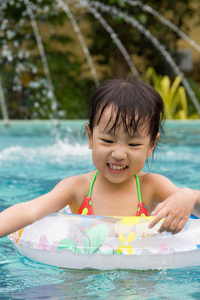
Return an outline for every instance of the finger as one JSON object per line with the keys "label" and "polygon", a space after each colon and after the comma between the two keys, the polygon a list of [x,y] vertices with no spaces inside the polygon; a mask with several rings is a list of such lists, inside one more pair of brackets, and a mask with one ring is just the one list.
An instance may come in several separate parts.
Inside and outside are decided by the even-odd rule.
{"label": "finger", "polygon": [[164,202],[161,203],[157,205],[157,207],[152,211],[151,215],[156,215],[163,209],[166,204],[165,200]]}
{"label": "finger", "polygon": [[153,227],[159,222],[166,216],[166,212],[163,210],[159,212],[153,219],[150,223],[148,227],[151,228]]}
{"label": "finger", "polygon": [[160,233],[164,232],[165,231],[170,232],[170,225],[172,224],[173,220],[173,218],[169,215],[167,216],[166,217],[164,221],[160,227],[158,231]]}
{"label": "finger", "polygon": [[188,220],[182,219],[180,219],[179,223],[178,223],[176,228],[175,229],[172,233],[173,234],[175,234],[181,231],[184,227],[187,221]]}
{"label": "finger", "polygon": [[166,228],[166,230],[167,232],[176,233],[176,230],[180,222],[181,218],[174,218],[171,222],[171,224],[170,222],[168,228]]}

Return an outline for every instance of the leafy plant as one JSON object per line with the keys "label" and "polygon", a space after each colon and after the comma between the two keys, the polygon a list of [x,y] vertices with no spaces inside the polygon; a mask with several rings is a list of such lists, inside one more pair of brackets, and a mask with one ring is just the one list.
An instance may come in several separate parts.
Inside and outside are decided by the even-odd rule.
{"label": "leafy plant", "polygon": [[148,82],[149,83],[153,84],[154,87],[161,96],[163,99],[165,106],[165,113],[166,119],[179,119],[196,118],[197,114],[196,113],[192,115],[189,118],[188,107],[188,102],[185,89],[181,84],[181,77],[177,76],[175,78],[173,82],[172,82],[168,76],[157,75],[156,71],[152,68],[148,68],[146,74],[146,78]]}
{"label": "leafy plant", "polygon": [[[178,34],[170,29],[151,14],[142,8],[146,5],[150,6],[160,14],[164,16],[181,30],[188,34],[190,30],[187,22],[196,16],[199,21],[199,14],[197,14],[199,5],[196,0],[187,0],[167,1],[163,0],[157,1],[151,0],[131,1],[136,4],[134,6],[130,5],[130,2],[122,0],[96,0],[92,2],[101,3],[101,8],[105,5],[109,5],[116,8],[121,11],[126,12],[147,29],[150,33],[154,35],[171,55],[176,59],[177,44],[180,38]],[[173,71],[169,64],[159,51],[154,47],[149,39],[135,27],[134,28],[120,17],[109,11],[105,12],[100,9],[97,9],[101,14],[108,24],[114,31],[121,42],[129,54],[132,58],[137,70],[141,73],[149,67],[154,67],[157,73],[171,75]],[[109,66],[105,75],[106,79],[110,76],[127,78],[126,77],[130,75],[130,70],[121,52],[111,38],[109,34],[91,13],[85,14],[91,25],[90,29],[86,33],[89,37],[91,42],[90,47],[90,52],[97,57],[97,63],[102,66]]]}
{"label": "leafy plant", "polygon": [[[68,118],[70,119],[87,117],[87,100],[89,97],[91,87],[93,87],[93,83],[88,75],[88,69],[85,65],[85,61],[75,53],[74,48],[76,41],[70,35],[70,30],[69,21],[63,10],[60,10],[54,1],[46,0],[30,0],[24,1],[12,0],[0,1],[0,73],[2,84],[4,94],[10,119],[30,119],[34,118],[47,119],[52,117],[57,118]],[[51,89],[46,71],[44,65],[48,66],[53,88]],[[52,99],[55,99],[57,103],[57,110],[52,109]],[[38,33],[35,29],[34,24],[37,24]],[[0,105],[0,118],[2,118],[1,107]],[[31,8],[32,13],[28,12],[28,8]],[[63,33],[62,26],[66,29]],[[52,89],[54,94],[52,98]]]}

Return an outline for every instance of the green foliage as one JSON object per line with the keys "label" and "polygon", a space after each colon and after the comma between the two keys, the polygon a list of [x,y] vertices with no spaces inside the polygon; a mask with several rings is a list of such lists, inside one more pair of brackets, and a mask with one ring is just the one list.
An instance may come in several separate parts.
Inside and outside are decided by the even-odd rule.
{"label": "green foliage", "polygon": [[[154,67],[157,73],[171,76],[174,72],[159,51],[155,48],[150,40],[141,33],[138,29],[133,27],[120,18],[109,12],[109,13],[98,10],[106,21],[116,33],[122,43],[132,58],[135,65],[140,73],[144,72],[148,67]],[[125,77],[130,76],[130,70],[123,56],[118,48],[111,39],[110,36],[98,21],[89,13],[86,18],[91,22],[91,31],[87,32],[91,40],[91,44],[90,49],[92,54],[96,55],[101,54],[98,58],[98,63],[101,65],[108,65],[112,67],[108,71],[105,77],[115,76],[120,77]],[[178,35],[165,25],[161,24],[159,20],[149,13],[145,11],[139,6],[133,6],[122,0],[102,0],[93,2],[100,2],[101,6],[108,5],[116,7],[117,9],[127,13],[139,22],[156,37],[165,48],[176,59],[175,54],[177,47],[177,43],[180,38]],[[189,34],[189,29],[187,25],[190,19],[195,16],[199,19],[199,15],[194,5],[196,4],[196,0],[186,0],[168,1],[162,0],[158,1],[150,0],[142,0],[138,2],[148,5],[164,16],[181,30]],[[115,67],[120,64],[121,69]]]}
{"label": "green foliage", "polygon": [[156,71],[152,68],[148,68],[146,75],[147,82],[152,84],[153,86],[161,96],[164,102],[165,106],[165,115],[166,119],[178,119],[197,118],[198,114],[196,113],[192,115],[189,116],[188,111],[188,103],[186,94],[185,89],[181,84],[181,79],[179,76],[175,77],[174,81],[172,82],[168,76],[157,75]]}
{"label": "green foliage", "polygon": [[[56,1],[46,0],[28,0],[24,1],[14,0],[5,0],[0,2],[0,74],[10,118],[47,118],[51,117],[68,118],[87,118],[87,102],[91,89],[94,85],[93,81],[88,77],[89,68],[85,69],[85,61],[74,53],[74,39],[70,36],[71,26],[64,11],[58,7]],[[89,31],[87,27],[85,34],[90,38],[90,51],[95,57],[96,62],[101,66],[105,66],[101,80],[110,77],[125,77],[130,76],[130,70],[123,56],[108,33],[91,13],[84,9],[79,10],[71,1],[70,8],[77,21],[89,20],[91,26]],[[139,72],[143,73],[149,66],[153,66],[158,74],[171,74],[172,70],[158,51],[153,47],[151,42],[140,32],[126,23],[122,18],[113,14],[101,12],[106,21],[113,29],[132,58]],[[148,30],[158,38],[160,42],[169,52],[174,53],[179,36],[161,23],[152,15],[142,10],[140,6],[133,7],[123,0],[101,0],[100,4],[114,6],[132,16]],[[194,17],[197,11],[193,6],[196,0],[159,1],[149,0],[142,0],[142,4],[147,4],[162,14],[168,16],[170,20],[184,32],[188,32],[187,23],[189,19]],[[55,113],[52,108],[51,94],[38,47],[35,34],[31,22],[31,18],[25,3],[29,3],[41,37],[51,75],[55,96],[59,110]],[[186,100],[185,91],[180,87],[176,93],[176,102],[170,93],[172,104],[169,104],[172,116],[168,117],[185,118],[194,113],[192,104]],[[171,91],[170,79],[166,77],[163,83]],[[178,79],[171,86],[176,86]],[[62,27],[67,28],[64,32]]]}
{"label": "green foliage", "polygon": [[[192,79],[193,78],[187,78],[187,80],[191,88],[196,96],[197,99],[200,99],[200,84]],[[195,116],[195,114],[198,119],[199,117],[198,115],[197,117],[196,110],[197,109],[195,109],[193,104],[190,100],[188,103],[189,110],[191,113],[191,114]]]}
{"label": "green foliage", "polygon": [[68,20],[63,10],[59,10],[55,1],[45,0],[29,0],[30,6],[36,23],[38,28],[51,76],[56,100],[58,104],[58,112],[53,112],[52,107],[51,95],[42,60],[34,31],[31,22],[30,14],[27,13],[27,8],[24,1],[13,0],[11,1],[5,0],[0,3],[0,47],[1,51],[0,58],[0,74],[8,109],[10,119],[21,118],[40,118],[44,119],[52,117],[67,118],[87,118],[87,100],[89,96],[89,90],[94,83],[84,75],[83,65],[84,61],[73,52],[74,42],[73,38],[68,33],[64,32],[60,26],[69,26]]}

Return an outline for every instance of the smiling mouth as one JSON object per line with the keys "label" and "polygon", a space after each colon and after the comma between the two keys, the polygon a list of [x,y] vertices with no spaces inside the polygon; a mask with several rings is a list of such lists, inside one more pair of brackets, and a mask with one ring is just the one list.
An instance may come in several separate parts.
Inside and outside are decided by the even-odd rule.
{"label": "smiling mouth", "polygon": [[126,168],[128,166],[117,166],[113,164],[109,164],[111,163],[108,164],[111,169],[116,170],[122,170]]}

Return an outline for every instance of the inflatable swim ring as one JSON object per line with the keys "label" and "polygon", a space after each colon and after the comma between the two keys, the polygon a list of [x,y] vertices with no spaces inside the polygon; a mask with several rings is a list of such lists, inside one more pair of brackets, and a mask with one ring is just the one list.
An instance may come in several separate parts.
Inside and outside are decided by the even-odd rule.
{"label": "inflatable swim ring", "polygon": [[182,231],[174,236],[169,233],[159,234],[157,231],[160,224],[151,229],[147,228],[149,223],[153,217],[124,217],[102,216],[88,216],[69,214],[70,213],[56,212],[8,236],[18,251],[24,256],[42,263],[59,267],[81,269],[85,268],[106,269],[131,269],[142,270],[168,268],[181,268],[189,266],[196,266],[200,265],[200,219],[190,219]]}

